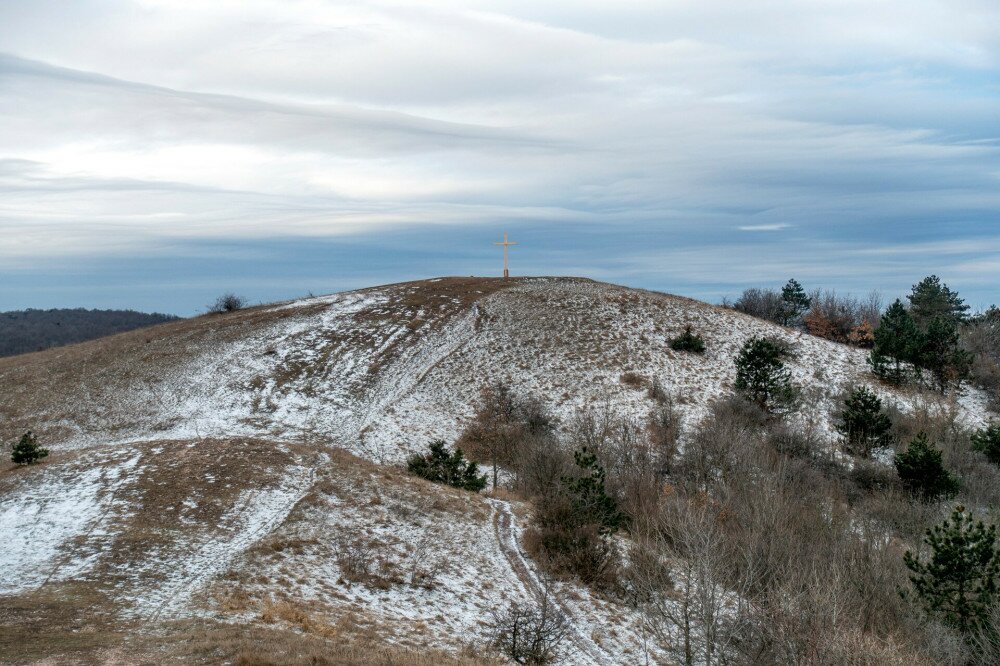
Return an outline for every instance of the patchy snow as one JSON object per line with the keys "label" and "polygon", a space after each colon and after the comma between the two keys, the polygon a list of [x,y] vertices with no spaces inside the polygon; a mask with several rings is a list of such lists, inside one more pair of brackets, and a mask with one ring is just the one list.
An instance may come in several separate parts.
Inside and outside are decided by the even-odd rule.
{"label": "patchy snow", "polygon": [[[127,615],[159,621],[208,612],[222,619],[252,621],[272,596],[304,604],[331,620],[348,612],[366,615],[393,642],[416,647],[447,640],[458,650],[462,641],[480,636],[490,611],[510,602],[535,602],[543,580],[523,552],[517,505],[441,490],[360,461],[305,462],[300,452],[342,447],[375,464],[397,463],[435,438],[454,439],[463,430],[482,386],[498,379],[546,401],[564,424],[582,409],[608,407],[644,419],[654,405],[645,388],[621,381],[627,371],[659,384],[675,398],[688,428],[704,417],[713,400],[732,392],[733,359],[744,342],[754,336],[778,337],[793,346],[792,379],[804,388],[811,408],[801,416],[834,441],[831,416],[842,388],[855,383],[870,384],[864,352],[687,299],[581,280],[540,278],[514,282],[497,291],[455,296],[447,281],[391,286],[291,302],[219,319],[204,318],[151,352],[140,345],[86,371],[84,382],[53,374],[42,387],[72,386],[61,403],[43,404],[47,392],[36,388],[31,406],[6,409],[50,432],[54,457],[41,466],[7,473],[0,481],[0,595],[32,590],[50,580],[98,580],[118,596]],[[560,606],[574,624],[566,655],[574,664],[645,663],[647,646],[634,611],[568,583],[554,584]],[[984,394],[970,387],[945,399],[930,393],[874,386],[884,399],[904,410],[943,410],[969,426],[979,425],[988,416]],[[266,469],[242,468],[235,474],[201,461],[177,463],[237,437],[258,438],[282,453]],[[182,489],[159,513],[171,527],[139,525],[134,550],[113,558],[120,523],[175,485]],[[357,543],[380,569],[369,582],[350,582],[342,555]],[[689,323],[707,342],[704,356],[672,351],[668,342]],[[249,591],[258,605],[235,611],[211,605],[209,590],[232,595]]]}
{"label": "patchy snow", "polygon": [[72,548],[75,540],[85,536],[99,536],[107,527],[103,520],[112,510],[125,508],[116,498],[116,492],[135,469],[139,458],[132,457],[122,462],[110,462],[83,468],[49,467],[27,470],[18,487],[4,494],[0,507],[0,594],[11,594],[36,588],[46,582],[72,579],[84,573],[93,562],[94,553],[82,553]]}
{"label": "patchy snow", "polygon": [[[133,599],[133,613],[150,620],[175,618],[186,614],[191,597],[249,547],[269,534],[283,522],[297,502],[305,495],[312,483],[313,471],[294,465],[274,487],[242,490],[237,501],[221,518],[218,525],[205,536],[196,532],[184,543],[173,542],[163,550],[135,564],[129,572],[129,577],[140,578],[150,569],[169,571],[167,578],[154,589],[132,588],[125,596]],[[178,558],[178,550],[184,553]]]}

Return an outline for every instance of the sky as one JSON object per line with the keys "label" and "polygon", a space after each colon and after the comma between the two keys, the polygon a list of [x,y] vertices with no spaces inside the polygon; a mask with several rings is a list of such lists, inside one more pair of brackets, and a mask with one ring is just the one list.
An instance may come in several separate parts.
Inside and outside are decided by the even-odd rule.
{"label": "sky", "polygon": [[927,274],[936,273],[977,308],[1000,301],[1000,7],[996,0],[658,0],[339,2],[319,0],[3,0],[0,4],[0,310],[59,307],[130,308],[192,315],[227,290],[263,302],[441,275],[499,275],[501,252],[492,243],[509,231],[513,275],[575,275],[717,301],[751,286],[779,286],[792,276],[807,286],[861,294],[875,288],[894,299]]}

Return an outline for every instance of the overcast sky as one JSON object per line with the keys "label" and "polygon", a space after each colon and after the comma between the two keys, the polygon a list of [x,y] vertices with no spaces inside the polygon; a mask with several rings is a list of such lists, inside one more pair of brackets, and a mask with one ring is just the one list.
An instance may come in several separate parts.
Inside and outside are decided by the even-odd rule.
{"label": "overcast sky", "polygon": [[445,274],[496,275],[502,265],[493,241],[511,232],[513,273],[581,275],[713,300],[752,285],[779,285],[793,275],[806,285],[863,293],[875,287],[894,297],[927,273],[937,273],[978,307],[1000,300],[1000,7],[996,0],[732,0],[640,0],[348,2],[316,0],[3,0],[0,4],[0,310],[27,307],[129,307],[192,315],[222,290],[233,290],[256,302]]}

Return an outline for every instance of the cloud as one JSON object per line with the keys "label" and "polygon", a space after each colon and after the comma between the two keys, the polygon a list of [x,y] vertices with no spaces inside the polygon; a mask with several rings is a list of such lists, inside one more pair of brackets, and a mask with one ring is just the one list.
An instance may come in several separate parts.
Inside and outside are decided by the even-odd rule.
{"label": "cloud", "polygon": [[[365,239],[386,244],[408,229],[452,234],[456,252],[470,261],[477,255],[458,242],[460,228],[543,227],[546,243],[569,237],[569,251],[584,256],[616,234],[618,256],[688,249],[715,271],[711,248],[728,252],[733,229],[763,257],[792,251],[782,230],[795,229],[795,244],[832,250],[812,253],[809,268],[836,280],[855,271],[882,278],[873,256],[909,270],[951,256],[944,242],[975,244],[996,237],[994,213],[999,209],[1000,105],[1000,6],[985,0],[775,3],[628,0],[506,1],[336,2],[324,0],[225,0],[209,3],[148,0],[36,2],[0,4],[0,205],[0,273],[109,257],[172,256],[180,244],[304,239]],[[591,270],[610,277],[635,275],[624,264],[605,258]],[[953,255],[997,278],[992,262]],[[729,277],[734,288],[766,270]],[[400,272],[422,270],[418,258],[407,258]],[[271,271],[288,270],[287,259],[276,259]]]}
{"label": "cloud", "polygon": [[754,232],[767,232],[783,230],[791,227],[792,225],[784,223],[775,223],[773,224],[745,225],[738,226],[737,229],[741,231]]}

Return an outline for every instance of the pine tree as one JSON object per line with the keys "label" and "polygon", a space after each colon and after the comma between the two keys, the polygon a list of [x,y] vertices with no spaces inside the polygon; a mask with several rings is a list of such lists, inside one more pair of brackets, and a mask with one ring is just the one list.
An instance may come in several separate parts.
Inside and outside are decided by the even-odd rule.
{"label": "pine tree", "polygon": [[735,384],[736,390],[758,405],[763,410],[772,411],[779,407],[789,405],[794,400],[794,390],[790,381],[790,371],[786,368],[783,360],[788,354],[784,348],[769,340],[755,337],[744,344],[735,362],[737,373]]}
{"label": "pine tree", "polygon": [[616,532],[624,523],[624,516],[618,509],[616,500],[607,494],[605,484],[605,470],[600,464],[595,454],[586,447],[574,452],[575,463],[582,473],[579,477],[563,477],[562,482],[570,493],[575,512],[581,524],[598,524],[603,534],[607,535]]}
{"label": "pine tree", "polygon": [[879,327],[874,331],[874,344],[869,360],[873,372],[881,379],[897,384],[905,381],[907,374],[904,363],[913,363],[922,344],[920,332],[910,314],[898,298],[886,311],[880,319]]}
{"label": "pine tree", "polygon": [[967,376],[972,363],[972,354],[959,347],[959,334],[955,320],[947,316],[941,315],[933,318],[930,322],[925,333],[920,337],[920,344],[915,360],[919,367],[930,371],[936,382],[940,392],[944,393],[949,383],[953,381],[959,382]]}
{"label": "pine tree", "polygon": [[811,299],[806,293],[800,283],[794,279],[790,279],[783,288],[781,294],[782,300],[784,307],[784,319],[782,323],[787,325],[793,322],[805,312],[808,310],[811,304]]}
{"label": "pine tree", "polygon": [[882,402],[876,394],[865,386],[856,388],[846,399],[840,421],[836,427],[839,433],[845,437],[848,450],[867,458],[874,448],[889,445],[892,439],[890,434],[891,426],[890,420],[883,410]]}
{"label": "pine tree", "polygon": [[705,344],[703,339],[699,336],[693,333],[692,326],[688,324],[681,335],[671,340],[670,346],[673,350],[680,351],[688,351],[700,354],[705,351]]}
{"label": "pine tree", "polygon": [[436,440],[429,445],[429,452],[425,455],[415,454],[408,459],[407,466],[409,472],[428,480],[475,492],[482,490],[486,485],[486,475],[478,475],[478,465],[474,462],[465,461],[461,448],[456,448],[453,453],[449,453],[443,440]]}
{"label": "pine tree", "polygon": [[29,430],[20,439],[17,443],[12,446],[11,461],[17,465],[27,465],[35,463],[49,455],[49,450],[39,446],[36,436]]}
{"label": "pine tree", "polygon": [[933,501],[939,498],[953,497],[957,492],[959,484],[957,478],[944,468],[942,461],[942,451],[931,445],[926,434],[922,432],[910,442],[906,451],[895,455],[895,466],[899,477],[907,489],[925,501]]}
{"label": "pine tree", "polygon": [[980,430],[973,434],[971,439],[972,445],[972,449],[981,452],[994,464],[1000,465],[1000,424],[993,423],[988,426]]}
{"label": "pine tree", "polygon": [[908,550],[904,555],[904,563],[912,573],[910,579],[916,593],[930,614],[939,615],[946,623],[967,634],[979,627],[992,604],[996,602],[1000,575],[1000,554],[996,542],[996,529],[994,525],[985,526],[982,521],[974,522],[972,514],[965,511],[964,507],[958,506],[943,523],[927,530],[925,540],[931,551],[929,560],[925,562]]}
{"label": "pine tree", "polygon": [[935,319],[939,317],[946,317],[957,325],[965,319],[965,313],[969,310],[969,306],[954,292],[935,275],[931,275],[914,285],[908,297],[913,317],[921,328],[926,328]]}

